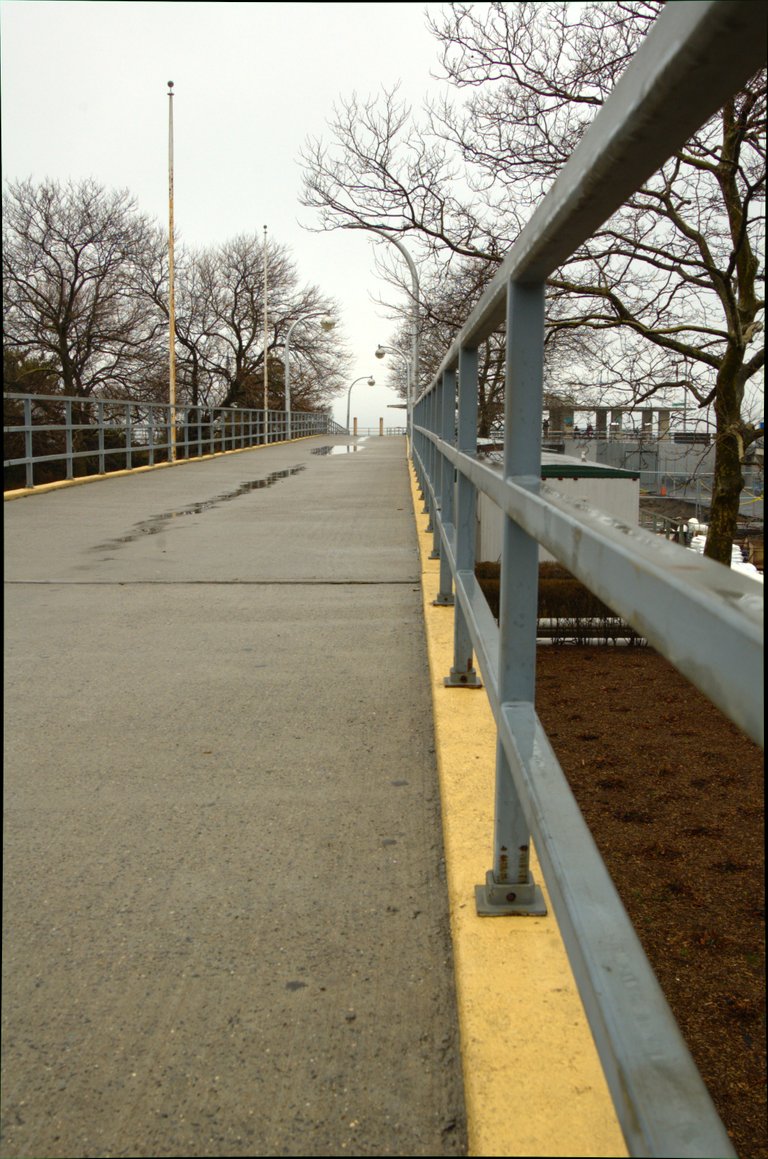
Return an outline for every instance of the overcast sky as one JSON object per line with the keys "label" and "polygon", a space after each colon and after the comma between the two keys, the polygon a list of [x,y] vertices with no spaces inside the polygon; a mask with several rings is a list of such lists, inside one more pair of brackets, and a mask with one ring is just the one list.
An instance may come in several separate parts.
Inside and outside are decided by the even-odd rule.
{"label": "overcast sky", "polygon": [[[108,188],[129,188],[141,208],[168,227],[168,80],[174,80],[174,193],[176,234],[189,246],[204,246],[268,227],[270,239],[290,247],[302,283],[313,283],[340,302],[345,339],[353,355],[351,379],[373,373],[378,385],[357,384],[352,392],[352,412],[364,427],[403,423],[404,412],[386,407],[400,400],[384,386],[386,365],[373,357],[376,345],[390,341],[391,325],[370,298],[390,293],[374,272],[373,237],[355,230],[312,235],[300,226],[315,224],[312,211],[300,207],[301,171],[297,156],[307,136],[327,136],[326,123],[339,96],[372,95],[401,81],[401,95],[418,107],[425,92],[437,87],[429,74],[437,62],[436,44],[425,28],[425,8],[440,10],[440,3],[172,3],[125,0],[1,0],[0,41],[2,52],[2,166],[4,179],[94,179]],[[334,403],[334,417],[345,422],[346,392]]]}

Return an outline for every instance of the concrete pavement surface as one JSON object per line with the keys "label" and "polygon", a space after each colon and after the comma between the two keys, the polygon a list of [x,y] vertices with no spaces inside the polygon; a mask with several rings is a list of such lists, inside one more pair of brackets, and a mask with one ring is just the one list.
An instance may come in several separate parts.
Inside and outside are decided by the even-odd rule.
{"label": "concrete pavement surface", "polygon": [[418,551],[403,439],[321,437],[38,494],[5,504],[6,596],[2,1156],[450,1155],[467,1149]]}

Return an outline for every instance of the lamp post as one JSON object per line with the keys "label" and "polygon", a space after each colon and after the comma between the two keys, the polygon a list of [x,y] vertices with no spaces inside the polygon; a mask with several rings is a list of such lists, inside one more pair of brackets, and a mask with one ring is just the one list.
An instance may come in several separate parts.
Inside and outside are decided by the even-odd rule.
{"label": "lamp post", "polygon": [[387,353],[395,354],[402,358],[405,364],[406,370],[406,393],[407,413],[410,414],[411,400],[411,365],[407,356],[401,351],[394,347],[379,344],[375,351],[375,358],[383,359]]}
{"label": "lamp post", "polygon": [[284,350],[284,375],[285,397],[286,427],[286,439],[291,440],[291,407],[290,382],[289,344],[293,329],[301,322],[312,318],[319,317],[323,319],[320,324],[323,330],[328,331],[334,328],[335,324],[334,320],[325,316],[325,312],[315,312],[301,317],[292,322],[287,331]]}
{"label": "lamp post", "polygon": [[[415,264],[409,252],[400,240],[385,231],[377,229],[370,230],[395,245],[407,262],[411,276],[412,286],[412,316],[411,393],[415,396],[418,386],[419,340],[419,315],[420,287],[418,275]],[[412,447],[412,408],[414,399],[409,397],[407,411],[409,440]]]}
{"label": "lamp post", "polygon": [[347,405],[347,411],[346,424],[347,434],[350,430],[350,408],[351,392],[355,384],[362,381],[367,377],[368,386],[375,386],[375,379],[371,376],[360,376],[351,383],[348,390]]}

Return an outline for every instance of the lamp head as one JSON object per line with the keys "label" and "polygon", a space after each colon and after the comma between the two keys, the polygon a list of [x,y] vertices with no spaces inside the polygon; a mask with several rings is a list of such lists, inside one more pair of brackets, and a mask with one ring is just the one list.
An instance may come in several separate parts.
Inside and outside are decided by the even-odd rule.
{"label": "lamp head", "polygon": [[335,326],[335,320],[329,317],[321,319],[320,323],[321,327],[324,331],[328,331],[332,330]]}
{"label": "lamp head", "polygon": [[386,355],[386,351],[380,343],[375,350],[375,356],[379,359],[383,359]]}
{"label": "lamp head", "polygon": [[375,381],[373,377],[369,377],[368,382],[367,380],[367,385],[371,387],[375,385]]}

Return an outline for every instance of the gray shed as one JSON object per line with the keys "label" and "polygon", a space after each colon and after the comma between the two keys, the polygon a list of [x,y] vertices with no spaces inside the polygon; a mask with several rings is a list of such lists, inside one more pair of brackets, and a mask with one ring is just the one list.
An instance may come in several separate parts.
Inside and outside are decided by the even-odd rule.
{"label": "gray shed", "polygon": [[[639,474],[627,470],[604,465],[561,454],[542,452],[542,479],[568,499],[582,500],[630,525],[639,525]],[[502,512],[486,494],[478,493],[476,556],[477,562],[496,562],[500,560],[502,547]],[[502,464],[494,455],[488,455],[487,462],[501,473]],[[550,561],[555,557],[540,547],[540,562]]]}

